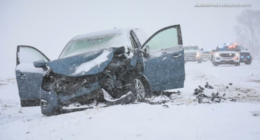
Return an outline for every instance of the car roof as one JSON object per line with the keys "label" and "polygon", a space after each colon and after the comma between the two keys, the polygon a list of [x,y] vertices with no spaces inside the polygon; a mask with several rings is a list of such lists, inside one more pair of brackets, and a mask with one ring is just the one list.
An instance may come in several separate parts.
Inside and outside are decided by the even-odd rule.
{"label": "car roof", "polygon": [[130,38],[130,31],[133,30],[138,38],[141,44],[143,44],[148,38],[148,37],[147,33],[143,30],[139,28],[129,27],[127,28],[118,28],[106,30],[98,31],[89,33],[76,36],[69,41],[71,41],[75,40],[88,38],[91,37],[96,37],[105,35],[114,34],[122,34],[128,41]]}
{"label": "car roof", "polygon": [[105,35],[112,34],[126,34],[131,32],[129,31],[135,29],[133,28],[115,28],[117,29],[113,29],[98,31],[89,33],[76,36],[70,40],[75,40],[87,38],[92,37]]}

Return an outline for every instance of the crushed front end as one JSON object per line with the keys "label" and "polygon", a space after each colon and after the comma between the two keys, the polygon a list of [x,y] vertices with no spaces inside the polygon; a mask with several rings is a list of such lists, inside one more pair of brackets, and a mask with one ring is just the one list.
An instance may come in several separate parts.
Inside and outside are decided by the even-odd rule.
{"label": "crushed front end", "polygon": [[[53,69],[51,69],[44,75],[41,88],[41,104],[42,114],[47,115],[53,115],[62,113],[72,109],[68,107],[74,104],[86,105],[95,101],[101,102],[105,100],[102,90],[104,90],[110,94],[110,96],[114,99],[118,98],[130,91],[130,79],[132,74],[136,72],[133,66],[131,66],[131,58],[128,58],[123,55],[124,51],[123,47],[110,52],[115,55],[109,55],[113,57],[107,62],[103,62],[107,64],[103,69],[94,73],[87,75],[85,70],[84,75],[73,76],[74,72],[70,76],[59,73],[55,73]],[[81,65],[80,65],[74,70],[76,71]]]}

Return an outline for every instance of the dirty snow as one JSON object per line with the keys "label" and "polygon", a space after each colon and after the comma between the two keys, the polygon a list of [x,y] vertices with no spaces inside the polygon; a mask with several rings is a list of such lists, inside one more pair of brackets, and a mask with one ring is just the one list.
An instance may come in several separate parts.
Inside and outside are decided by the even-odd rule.
{"label": "dirty snow", "polygon": [[[93,109],[49,117],[43,116],[40,111],[40,107],[29,107],[21,108],[20,104],[16,82],[14,78],[14,67],[10,66],[5,69],[0,68],[1,72],[0,79],[0,139],[6,140],[35,139],[60,139],[64,140],[77,139],[112,139],[116,140],[129,139],[145,139],[149,140],[158,139],[184,139],[195,140],[193,139],[228,140],[232,139],[241,140],[247,139],[254,140],[259,140],[260,136],[260,116],[258,115],[260,110],[260,81],[260,61],[253,61],[252,65],[245,65],[243,64],[239,67],[228,65],[215,67],[209,62],[199,64],[195,62],[186,63],[185,66],[186,73],[185,88],[172,91],[181,90],[180,96],[174,94],[171,98],[175,98],[174,102],[168,102],[163,105],[151,105],[144,103],[125,105],[117,105],[104,108],[97,107]],[[205,94],[209,94],[218,92],[227,96],[236,98],[238,102],[232,102],[226,101],[221,103],[209,104],[199,104],[194,101],[195,97],[192,95],[195,89],[199,85],[203,87],[207,81],[215,89],[205,89]],[[153,100],[167,100],[167,97],[159,96]]]}

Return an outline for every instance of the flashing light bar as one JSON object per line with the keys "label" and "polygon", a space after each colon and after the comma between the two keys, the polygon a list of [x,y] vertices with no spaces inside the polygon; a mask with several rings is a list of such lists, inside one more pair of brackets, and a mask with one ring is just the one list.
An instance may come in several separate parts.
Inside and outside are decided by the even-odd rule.
{"label": "flashing light bar", "polygon": [[238,45],[238,43],[234,42],[236,43],[224,43],[224,45]]}

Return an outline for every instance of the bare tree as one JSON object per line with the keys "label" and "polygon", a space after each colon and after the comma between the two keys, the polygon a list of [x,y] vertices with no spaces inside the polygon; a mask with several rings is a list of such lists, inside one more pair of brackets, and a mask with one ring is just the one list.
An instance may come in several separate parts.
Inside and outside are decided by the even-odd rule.
{"label": "bare tree", "polygon": [[250,49],[254,57],[260,54],[260,11],[246,10],[245,9],[237,18],[238,24],[239,25],[235,26],[236,35],[237,33],[240,44],[242,44],[246,47]]}

